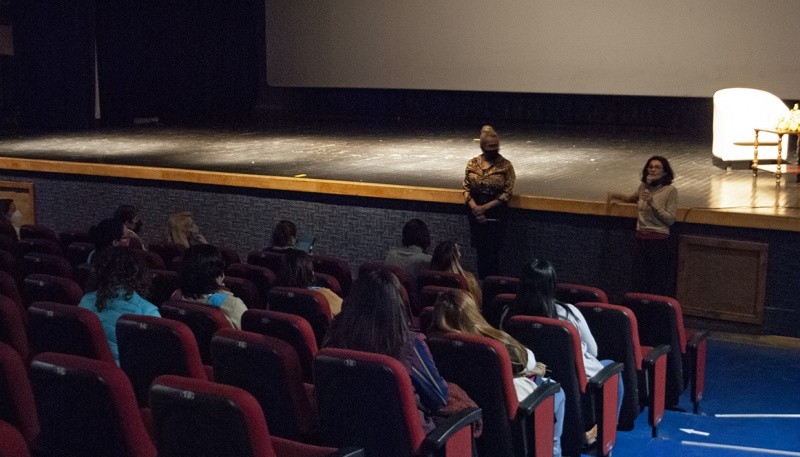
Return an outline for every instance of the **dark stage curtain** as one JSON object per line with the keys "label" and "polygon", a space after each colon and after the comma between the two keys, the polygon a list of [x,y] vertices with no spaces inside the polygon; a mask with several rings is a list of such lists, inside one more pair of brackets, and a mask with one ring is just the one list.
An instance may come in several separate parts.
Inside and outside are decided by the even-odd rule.
{"label": "dark stage curtain", "polygon": [[14,84],[17,90],[16,101],[19,105],[20,115],[19,120],[23,126],[47,129],[85,127],[90,125],[94,117],[94,0],[17,0],[11,5],[14,30],[16,68]]}
{"label": "dark stage curtain", "polygon": [[257,101],[260,75],[264,72],[264,1],[250,0],[235,1],[219,0],[148,0],[98,2],[98,45],[101,106],[104,120],[113,123],[128,123],[136,117],[156,117],[166,123],[240,119],[248,116]]}

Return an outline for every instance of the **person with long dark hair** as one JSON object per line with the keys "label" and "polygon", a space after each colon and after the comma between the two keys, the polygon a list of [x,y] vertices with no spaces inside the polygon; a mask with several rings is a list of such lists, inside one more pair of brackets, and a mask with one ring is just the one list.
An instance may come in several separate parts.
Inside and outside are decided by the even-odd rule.
{"label": "person with long dark hair", "polygon": [[[615,362],[611,360],[598,360],[598,346],[585,318],[577,307],[572,304],[561,302],[555,298],[557,280],[555,268],[550,261],[534,259],[531,263],[524,267],[520,276],[519,290],[515,300],[504,315],[501,322],[505,322],[509,318],[516,315],[537,316],[567,321],[576,327],[580,337],[585,371],[585,377],[590,378],[598,373],[606,366]],[[621,376],[619,382],[618,411],[621,406],[624,392]]]}
{"label": "person with long dark hair", "polygon": [[400,361],[408,370],[415,392],[419,398],[418,406],[426,433],[435,428],[433,417],[443,412],[447,407],[450,399],[456,394],[464,401],[474,402],[456,385],[445,381],[438,371],[422,334],[412,331],[409,327],[398,280],[395,275],[386,270],[375,270],[359,278],[343,304],[342,311],[333,321],[327,332],[323,346],[355,350],[387,355]]}
{"label": "person with long dark hair", "polygon": [[149,273],[139,257],[131,253],[130,248],[122,246],[111,246],[98,253],[94,259],[88,288],[92,291],[84,295],[79,303],[80,307],[88,309],[98,316],[108,339],[109,345],[115,359],[119,364],[119,355],[116,334],[116,321],[124,314],[135,314],[161,317],[157,307],[145,299],[147,289],[149,285]]}
{"label": "person with long dark hair", "polygon": [[179,267],[180,288],[173,293],[172,298],[196,302],[221,309],[231,326],[237,329],[241,328],[241,316],[248,309],[243,301],[237,297],[225,287],[224,280],[225,263],[218,248],[208,244],[197,244],[189,247],[184,254]]}
{"label": "person with long dark hair", "polygon": [[334,317],[340,313],[343,301],[341,297],[327,287],[323,287],[315,285],[315,277],[311,255],[303,251],[295,249],[290,249],[286,251],[286,268],[278,279],[278,284],[282,286],[303,288],[320,292],[326,299],[330,308],[331,313]]}
{"label": "person with long dark hair", "polygon": [[668,160],[661,156],[653,156],[647,160],[641,174],[641,183],[634,194],[609,192],[607,196],[608,204],[615,200],[637,204],[638,214],[636,228],[637,257],[634,267],[636,282],[635,287],[637,292],[646,292],[661,295],[673,295],[675,265],[674,245],[670,238],[670,228],[676,220],[678,194],[677,190],[672,184],[674,180],[674,172]]}

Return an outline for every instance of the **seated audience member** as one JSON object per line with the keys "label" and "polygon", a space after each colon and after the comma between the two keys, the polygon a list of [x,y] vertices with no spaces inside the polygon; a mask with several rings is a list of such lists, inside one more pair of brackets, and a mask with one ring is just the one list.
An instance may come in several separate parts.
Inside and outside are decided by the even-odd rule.
{"label": "seated audience member", "polygon": [[88,255],[87,262],[91,263],[96,253],[101,252],[111,246],[123,246],[128,247],[129,239],[124,238],[124,225],[122,221],[112,218],[108,218],[101,221],[89,229],[89,238],[96,248]]}
{"label": "seated audience member", "polygon": [[[535,259],[523,269],[520,279],[519,291],[515,300],[503,317],[502,322],[514,315],[538,316],[567,321],[576,327],[580,336],[586,377],[590,378],[598,373],[606,366],[615,362],[611,360],[597,360],[598,348],[587,322],[579,309],[573,305],[556,300],[555,295],[557,282],[555,269],[549,261]],[[624,392],[621,376],[619,382],[618,411],[621,406]]]}
{"label": "seated audience member", "polygon": [[293,222],[286,220],[282,220],[277,223],[272,232],[270,245],[267,250],[282,252],[289,249],[295,249],[297,241],[297,230],[296,226]]}
{"label": "seated audience member", "polygon": [[438,271],[456,273],[464,277],[468,285],[469,290],[479,309],[482,307],[482,292],[479,284],[475,276],[470,272],[465,270],[460,262],[461,256],[459,245],[452,240],[448,240],[438,244],[435,249],[431,260],[430,267],[430,271]]}
{"label": "seated audience member", "polygon": [[416,280],[417,275],[422,271],[428,270],[432,256],[426,253],[431,243],[429,230],[426,224],[422,220],[414,218],[408,221],[404,226],[402,232],[402,247],[390,249],[385,258],[385,263],[403,268],[408,271],[412,279]]}
{"label": "seated audience member", "polygon": [[423,335],[410,330],[397,278],[390,271],[378,270],[359,278],[344,303],[341,312],[333,321],[326,335],[323,346],[376,353],[390,356],[403,363],[408,370],[415,391],[419,399],[420,416],[426,433],[434,429],[435,425],[429,414],[437,414],[447,410],[448,403],[457,397],[464,403],[475,404],[460,387],[444,380],[438,372]]}
{"label": "seated audience member", "polygon": [[318,286],[314,285],[314,278],[313,263],[310,255],[304,251],[296,250],[287,250],[286,260],[287,264],[286,270],[279,280],[279,284],[283,286],[304,288],[317,291],[323,294],[327,300],[332,314],[334,316],[340,313],[342,304],[342,298],[328,288]]}
{"label": "seated audience member", "polygon": [[139,236],[142,226],[142,221],[136,208],[131,205],[120,205],[116,210],[114,214],[113,219],[122,223],[124,228],[122,238],[127,243],[125,245],[135,249],[146,250],[144,243]]}
{"label": "seated audience member", "polygon": [[13,199],[0,199],[0,223],[3,227],[0,233],[7,234],[17,241],[19,238],[19,231],[22,224],[22,216]]}
{"label": "seated audience member", "polygon": [[168,221],[168,240],[173,243],[179,244],[187,248],[191,245],[200,244],[208,244],[207,240],[200,232],[199,228],[194,220],[191,212],[187,211],[181,211],[170,215]]}
{"label": "seated audience member", "polygon": [[[546,366],[536,362],[533,352],[506,333],[491,326],[480,313],[471,295],[464,291],[455,289],[440,295],[435,304],[431,331],[449,333],[461,333],[481,336],[499,341],[507,348],[510,357],[518,401],[522,401],[535,390],[536,386],[555,381],[544,378]],[[560,440],[563,429],[565,395],[562,388],[555,395],[554,457],[561,457],[561,449]]]}
{"label": "seated audience member", "polygon": [[92,291],[84,295],[78,305],[93,312],[98,316],[107,336],[110,348],[118,364],[119,356],[116,333],[116,322],[122,314],[133,314],[155,316],[161,317],[157,307],[144,298],[148,284],[148,273],[146,267],[139,258],[131,253],[130,248],[119,246],[110,246],[98,253],[95,257],[93,264],[93,270],[88,287]]}
{"label": "seated audience member", "polygon": [[241,316],[247,309],[246,305],[224,287],[224,276],[225,264],[219,250],[215,246],[206,244],[199,244],[189,247],[186,251],[182,259],[179,270],[181,288],[175,291],[171,298],[196,302],[221,309],[233,328],[240,329]]}

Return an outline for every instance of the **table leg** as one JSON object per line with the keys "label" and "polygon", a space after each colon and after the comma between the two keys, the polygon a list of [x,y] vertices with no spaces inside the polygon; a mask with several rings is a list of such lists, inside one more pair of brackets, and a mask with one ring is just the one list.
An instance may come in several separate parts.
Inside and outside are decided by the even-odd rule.
{"label": "table leg", "polygon": [[780,181],[782,173],[781,169],[782,159],[782,140],[783,134],[779,132],[778,136],[777,155],[776,163],[777,161],[776,176],[776,181]]}
{"label": "table leg", "polygon": [[754,149],[754,156],[753,161],[751,165],[753,177],[757,175],[758,168],[758,144],[759,130],[755,128]]}

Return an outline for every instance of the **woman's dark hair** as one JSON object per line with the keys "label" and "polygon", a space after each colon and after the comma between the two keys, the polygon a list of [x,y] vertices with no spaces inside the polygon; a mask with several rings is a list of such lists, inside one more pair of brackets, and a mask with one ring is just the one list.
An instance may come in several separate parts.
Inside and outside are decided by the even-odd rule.
{"label": "woman's dark hair", "polygon": [[387,270],[375,270],[358,279],[342,305],[342,311],[333,321],[326,335],[324,346],[356,350],[387,355],[403,361],[403,348],[413,339],[409,328],[400,290],[400,285],[395,275]]}
{"label": "woman's dark hair", "polygon": [[281,220],[276,225],[273,230],[271,238],[271,246],[276,247],[289,247],[293,245],[297,237],[297,230],[296,226],[293,222],[286,220]]}
{"label": "woman's dark hair", "polygon": [[200,245],[190,246],[185,252],[181,261],[179,270],[181,291],[184,296],[195,299],[207,294],[214,293],[222,288],[216,279],[224,275],[225,263],[218,248],[212,245]]}
{"label": "woman's dark hair", "polygon": [[9,199],[3,198],[4,199],[0,199],[0,217],[6,218],[12,203],[14,202],[13,199]]}
{"label": "woman's dark hair", "polygon": [[123,235],[123,230],[124,222],[113,218],[109,218],[103,220],[89,229],[89,236],[91,241],[95,246],[96,253],[102,251],[106,248],[114,244],[114,242],[121,239]]}
{"label": "woman's dark hair", "polygon": [[286,267],[282,273],[280,280],[282,286],[293,287],[306,288],[314,284],[313,262],[311,256],[307,253],[301,250],[291,249],[286,252],[285,257]]}
{"label": "woman's dark hair", "polygon": [[524,267],[520,276],[520,284],[516,299],[511,307],[511,315],[518,315],[539,316],[558,319],[557,307],[563,307],[570,314],[570,309],[565,307],[556,300],[555,295],[557,282],[555,269],[550,261],[534,259],[530,264]]}
{"label": "woman's dark hair", "polygon": [[402,232],[402,243],[404,247],[415,246],[419,246],[423,251],[427,251],[431,243],[430,234],[427,225],[420,219],[415,218],[408,221],[404,226]]}
{"label": "woman's dark hair", "polygon": [[671,184],[674,180],[674,173],[669,162],[665,157],[656,155],[649,158],[646,162],[643,168],[641,182],[647,184],[648,168],[651,161],[656,160],[660,162],[663,166],[664,176],[657,181],[649,184],[656,185],[667,185]]}
{"label": "woman's dark hair", "polygon": [[119,206],[115,211],[113,218],[116,220],[122,221],[123,223],[128,222],[132,222],[139,215],[138,211],[135,206],[125,204]]}
{"label": "woman's dark hair", "polygon": [[89,284],[89,290],[95,290],[97,294],[96,307],[98,311],[103,311],[110,300],[121,295],[124,300],[130,300],[135,291],[145,297],[149,284],[149,271],[140,258],[132,253],[131,248],[120,246],[110,246],[98,253],[93,259],[93,266]]}

